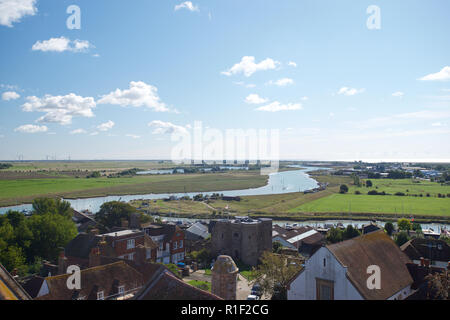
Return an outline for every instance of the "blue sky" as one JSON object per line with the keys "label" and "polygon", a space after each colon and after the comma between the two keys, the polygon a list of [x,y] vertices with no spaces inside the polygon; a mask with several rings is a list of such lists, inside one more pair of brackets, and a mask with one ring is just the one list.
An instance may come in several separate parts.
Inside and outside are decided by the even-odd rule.
{"label": "blue sky", "polygon": [[[173,147],[170,132],[189,132],[195,121],[201,121],[204,128],[227,129],[278,129],[280,133],[280,158],[313,160],[450,161],[450,18],[450,3],[445,0],[419,1],[281,0],[195,0],[191,2],[166,0],[97,1],[0,0],[0,159],[44,159],[48,156],[60,159],[169,159]],[[77,5],[81,12],[81,29],[68,29],[66,25],[69,5]],[[380,10],[380,29],[368,29],[366,22],[370,15],[365,10],[375,4]]]}

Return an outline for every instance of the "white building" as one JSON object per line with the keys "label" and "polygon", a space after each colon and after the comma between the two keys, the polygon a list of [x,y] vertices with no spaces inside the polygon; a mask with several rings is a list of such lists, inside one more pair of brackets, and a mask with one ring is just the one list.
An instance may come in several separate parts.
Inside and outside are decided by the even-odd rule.
{"label": "white building", "polygon": [[[377,231],[321,248],[312,255],[298,275],[294,277],[289,286],[287,295],[289,300],[387,300],[404,299],[414,292],[411,288],[413,280],[405,264],[412,262],[407,257],[384,231]],[[378,266],[380,271],[380,288],[369,289],[368,280],[372,273],[368,273],[368,266]]]}

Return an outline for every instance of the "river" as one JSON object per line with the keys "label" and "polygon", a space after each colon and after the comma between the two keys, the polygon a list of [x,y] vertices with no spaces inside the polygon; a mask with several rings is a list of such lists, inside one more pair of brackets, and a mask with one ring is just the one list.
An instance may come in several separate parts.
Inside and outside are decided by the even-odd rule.
{"label": "river", "polygon": [[[225,196],[239,196],[262,195],[279,194],[295,192],[301,192],[318,187],[318,182],[310,177],[307,172],[324,168],[308,167],[301,168],[303,169],[272,173],[269,176],[267,185],[257,188],[244,189],[240,190],[235,190],[200,192],[180,193],[147,194],[131,195],[111,196],[75,199],[63,199],[68,201],[75,210],[79,211],[88,210],[94,213],[98,211],[103,203],[111,201],[123,201],[127,202],[133,200],[143,199],[148,200],[167,198],[171,196],[179,197],[186,196],[192,197],[200,193],[210,195],[214,193],[222,194]],[[31,204],[18,205],[0,208],[0,214],[7,212],[9,210],[26,211],[30,211],[32,208]]]}

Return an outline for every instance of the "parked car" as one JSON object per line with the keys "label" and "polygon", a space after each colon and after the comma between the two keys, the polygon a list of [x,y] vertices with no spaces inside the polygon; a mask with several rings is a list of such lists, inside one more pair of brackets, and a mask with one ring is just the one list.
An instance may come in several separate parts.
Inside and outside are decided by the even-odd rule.
{"label": "parked car", "polygon": [[256,284],[254,284],[251,290],[251,295],[255,295],[259,297],[263,296],[262,295],[262,291],[260,286],[257,282]]}
{"label": "parked car", "polygon": [[259,296],[251,294],[251,296],[250,294],[247,298],[247,300],[260,300]]}

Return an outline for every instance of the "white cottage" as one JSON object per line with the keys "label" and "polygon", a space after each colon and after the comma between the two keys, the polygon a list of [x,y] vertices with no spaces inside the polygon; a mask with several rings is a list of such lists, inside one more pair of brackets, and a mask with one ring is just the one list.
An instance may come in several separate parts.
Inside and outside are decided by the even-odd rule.
{"label": "white cottage", "polygon": [[[289,285],[287,295],[289,300],[388,300],[404,299],[415,292],[411,288],[413,280],[405,264],[412,263],[385,232],[381,230],[331,245],[325,246],[316,251],[306,263],[304,269],[292,279]],[[367,284],[367,280],[373,274],[368,272],[368,267],[373,265],[380,267],[380,289],[370,289]]]}

